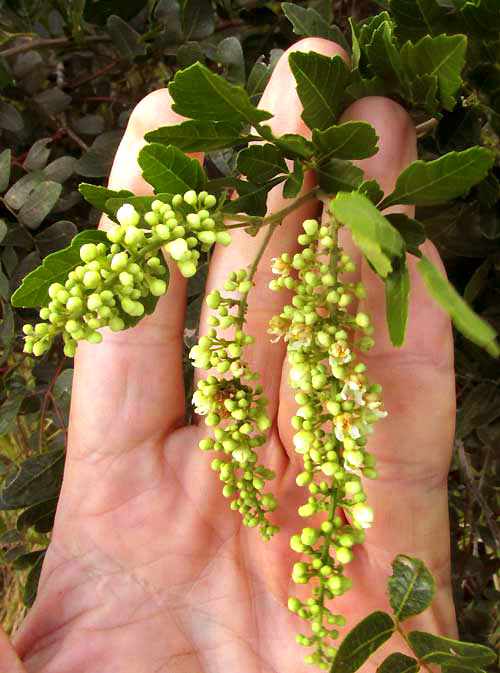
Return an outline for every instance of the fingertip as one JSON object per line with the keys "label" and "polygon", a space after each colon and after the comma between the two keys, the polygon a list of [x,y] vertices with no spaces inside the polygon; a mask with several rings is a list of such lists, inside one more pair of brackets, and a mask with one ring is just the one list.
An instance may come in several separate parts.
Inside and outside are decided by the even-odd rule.
{"label": "fingertip", "polygon": [[[386,194],[392,190],[399,174],[406,166],[417,158],[417,144],[415,127],[411,118],[404,108],[393,100],[383,97],[373,96],[360,99],[348,107],[343,114],[340,121],[365,121],[373,126],[378,136],[378,153],[366,159],[353,162],[365,171],[365,179],[376,179]],[[400,211],[412,212],[412,207],[394,208]]]}

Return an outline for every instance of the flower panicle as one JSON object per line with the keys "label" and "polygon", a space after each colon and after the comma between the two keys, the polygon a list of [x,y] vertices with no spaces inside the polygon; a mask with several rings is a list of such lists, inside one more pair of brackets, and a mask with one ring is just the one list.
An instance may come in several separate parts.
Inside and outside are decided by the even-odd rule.
{"label": "flower panicle", "polygon": [[[276,276],[269,285],[272,290],[293,289],[292,301],[279,315],[272,318],[269,329],[275,340],[283,338],[287,345],[290,367],[289,380],[298,408],[291,420],[294,431],[293,442],[295,450],[303,458],[303,469],[297,476],[297,484],[309,492],[307,500],[297,511],[304,519],[327,514],[322,522],[308,525],[290,539],[292,551],[307,556],[293,565],[292,580],[298,584],[311,584],[311,597],[305,601],[293,596],[289,599],[288,608],[310,624],[310,635],[298,634],[297,642],[314,650],[305,657],[305,662],[329,671],[336,654],[335,641],[346,619],[332,611],[326,602],[349,591],[352,582],[344,570],[354,557],[356,545],[362,543],[373,520],[373,511],[366,501],[362,478],[376,478],[375,459],[367,450],[367,442],[375,421],[387,414],[382,408],[381,386],[369,383],[365,365],[358,356],[373,346],[373,329],[369,316],[363,312],[350,312],[354,301],[366,297],[363,284],[343,282],[340,275],[356,270],[352,260],[337,246],[337,224],[321,225],[315,220],[306,220],[298,240],[303,249],[293,256],[286,254],[272,261]],[[348,514],[348,523],[336,513],[339,506]]]}
{"label": "flower panicle", "polygon": [[[206,304],[215,312],[208,318],[209,330],[189,352],[195,367],[206,370],[215,370],[217,375],[213,374],[200,381],[193,395],[193,403],[196,413],[205,416],[205,424],[213,429],[213,436],[200,440],[201,450],[217,452],[211,464],[223,483],[223,495],[231,500],[231,508],[242,514],[244,525],[252,528],[257,527],[262,537],[266,540],[279,531],[278,527],[269,522],[268,514],[276,509],[276,501],[272,493],[264,493],[266,482],[274,478],[274,472],[259,464],[257,450],[267,442],[266,432],[270,427],[271,423],[267,413],[267,400],[263,395],[262,386],[255,384],[259,376],[250,369],[244,357],[244,348],[253,343],[255,339],[243,331],[243,320],[236,311],[241,305],[253,285],[246,269],[231,273],[223,288],[230,294],[224,296],[216,289],[206,297]],[[225,330],[231,330],[231,335],[225,336]]]}

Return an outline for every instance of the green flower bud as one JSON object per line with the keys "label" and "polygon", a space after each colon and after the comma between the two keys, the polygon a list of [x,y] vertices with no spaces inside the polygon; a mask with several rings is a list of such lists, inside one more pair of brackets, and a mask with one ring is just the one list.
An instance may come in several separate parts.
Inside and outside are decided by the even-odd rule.
{"label": "green flower bud", "polygon": [[190,190],[185,193],[183,198],[185,202],[192,206],[196,206],[198,201],[198,197],[197,193],[193,190]]}
{"label": "green flower bud", "polygon": [[94,243],[83,244],[80,250],[80,255],[81,259],[85,262],[90,262],[96,259],[97,253],[97,247]]}
{"label": "green flower bud", "polygon": [[121,271],[119,275],[119,279],[122,286],[127,287],[132,287],[134,284],[134,279],[133,275],[125,271]]}
{"label": "green flower bud", "polygon": [[216,233],[216,242],[226,247],[229,246],[232,241],[232,239],[231,234],[227,231],[220,231]]}
{"label": "green flower bud", "polygon": [[114,225],[106,232],[107,238],[113,243],[119,243],[123,239],[124,233],[122,227],[118,225]]}
{"label": "green flower bud", "polygon": [[87,340],[89,342],[93,344],[97,344],[102,342],[102,336],[99,332],[93,331],[88,335]]}
{"label": "green flower bud", "polygon": [[297,453],[302,454],[307,453],[313,442],[315,438],[313,433],[303,430],[302,430],[294,435],[293,440],[294,445]]}
{"label": "green flower bud", "polygon": [[159,224],[155,229],[155,234],[160,237],[161,240],[167,241],[170,239],[171,235],[169,227],[165,224]]}
{"label": "green flower bud", "polygon": [[99,294],[93,293],[88,298],[87,302],[87,306],[90,311],[97,311],[102,305],[102,300]]}
{"label": "green flower bud", "polygon": [[360,312],[356,314],[355,320],[357,325],[362,328],[365,328],[369,326],[371,321],[370,322],[370,318],[366,313]]}
{"label": "green flower bud", "polygon": [[339,547],[336,551],[336,557],[338,562],[345,565],[352,561],[354,555],[350,548],[343,547]]}
{"label": "green flower bud", "polygon": [[33,334],[33,326],[30,324],[25,324],[22,328],[25,335],[29,335]]}
{"label": "green flower bud", "polygon": [[207,208],[211,208],[215,206],[217,202],[216,196],[209,194],[203,199],[204,204]]}
{"label": "green flower bud", "polygon": [[145,240],[145,235],[142,229],[138,229],[134,227],[130,226],[126,229],[125,234],[124,241],[126,245],[135,246],[140,244]]}
{"label": "green flower bud", "polygon": [[298,513],[300,517],[306,518],[311,516],[315,513],[315,509],[314,506],[309,503],[303,505],[298,508]]}
{"label": "green flower bud", "polygon": [[319,530],[309,527],[307,527],[302,530],[301,535],[301,541],[304,545],[308,546],[312,546],[316,543],[318,539],[320,534]]}
{"label": "green flower bud", "polygon": [[328,587],[334,594],[340,591],[342,587],[342,582],[341,578],[337,575],[334,575],[328,579],[327,584]]}
{"label": "green flower bud", "polygon": [[197,267],[195,263],[191,261],[182,261],[177,264],[182,275],[187,278],[194,276],[196,273]]}
{"label": "green flower bud", "polygon": [[101,278],[99,273],[95,271],[87,271],[83,277],[83,282],[84,286],[90,289],[94,289],[98,287],[101,282]]}
{"label": "green flower bud", "polygon": [[167,283],[161,279],[154,279],[149,282],[149,287],[150,291],[153,296],[159,297],[165,294],[167,289]]}
{"label": "green flower bud", "polygon": [[125,325],[124,320],[117,316],[114,317],[112,317],[109,321],[109,325],[110,329],[114,332],[123,331],[121,330],[125,329]]}
{"label": "green flower bud", "polygon": [[217,237],[215,231],[205,230],[200,232],[199,231],[198,238],[201,242],[211,246],[212,245],[216,242]]}
{"label": "green flower bud", "polygon": [[66,305],[66,308],[69,313],[77,313],[83,310],[83,303],[81,298],[79,297],[70,297]]}
{"label": "green flower bud", "polygon": [[319,226],[319,224],[317,220],[313,219],[308,219],[303,222],[302,226],[307,235],[312,236],[313,236],[317,233]]}
{"label": "green flower bud", "polygon": [[129,204],[123,204],[118,210],[116,214],[116,218],[121,225],[125,227],[134,227],[138,225],[140,220],[140,217],[133,205]]}
{"label": "green flower bud", "polygon": [[122,271],[127,267],[128,261],[128,254],[125,252],[121,252],[114,255],[112,259],[110,265],[112,270],[116,272]]}
{"label": "green flower bud", "polygon": [[302,604],[297,598],[290,597],[288,600],[288,609],[292,612],[296,613],[300,608]]}
{"label": "green flower bud", "polygon": [[159,221],[158,216],[155,212],[151,211],[145,214],[144,217],[145,222],[152,227],[154,227],[159,224]]}
{"label": "green flower bud", "polygon": [[179,238],[174,240],[167,244],[166,248],[168,252],[173,259],[177,261],[181,260],[185,255],[188,250],[188,247],[186,242],[183,238]]}
{"label": "green flower bud", "polygon": [[49,286],[48,293],[51,299],[56,299],[59,292],[65,290],[64,286],[59,283],[54,283]]}
{"label": "green flower bud", "polygon": [[44,354],[50,347],[51,346],[44,341],[39,341],[35,343],[34,342],[32,349],[33,354],[38,357]]}
{"label": "green flower bud", "polygon": [[344,534],[339,537],[338,541],[341,546],[342,544],[342,547],[346,547],[348,548],[352,547],[354,543],[354,539],[352,535],[348,534]]}

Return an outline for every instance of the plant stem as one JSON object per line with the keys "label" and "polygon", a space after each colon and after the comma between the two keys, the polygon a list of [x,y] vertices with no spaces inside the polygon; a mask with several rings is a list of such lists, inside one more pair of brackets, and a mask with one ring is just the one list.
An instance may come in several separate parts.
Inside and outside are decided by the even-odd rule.
{"label": "plant stem", "polygon": [[[246,280],[252,281],[257,269],[259,263],[270,240],[275,230],[280,223],[281,220],[271,224],[260,246],[256,256],[249,270]],[[249,291],[242,294],[240,300],[237,318],[237,324],[240,329],[242,327],[248,303],[248,297]]]}
{"label": "plant stem", "polygon": [[[4,50],[0,52],[0,56],[7,57],[16,55],[28,51],[39,48],[65,46],[71,44],[71,40],[68,38],[50,38],[46,39],[32,40],[31,42]],[[89,36],[83,42],[88,43],[108,42],[112,39],[108,36]]]}
{"label": "plant stem", "polygon": [[[297,199],[290,205],[270,215],[260,218],[256,216],[246,216],[242,214],[238,214],[234,217],[238,218],[238,223],[234,225],[230,225],[226,228],[234,228],[241,227],[242,224],[246,226],[251,225],[261,227],[268,224],[280,223],[287,215],[291,213],[304,203],[313,198],[317,195],[318,191],[317,189],[313,189]],[[221,212],[230,217],[233,214]]]}
{"label": "plant stem", "polygon": [[396,630],[400,635],[403,639],[412,652],[416,660],[417,660],[421,667],[425,669],[429,673],[435,673],[426,662],[417,655],[414,651],[406,635],[401,626],[400,622],[396,618],[395,620]]}

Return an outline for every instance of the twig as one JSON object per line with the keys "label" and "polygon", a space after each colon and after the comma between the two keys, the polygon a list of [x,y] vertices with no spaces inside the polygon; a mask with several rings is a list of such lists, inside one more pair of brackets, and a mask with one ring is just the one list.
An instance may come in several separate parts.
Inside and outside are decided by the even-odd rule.
{"label": "twig", "polygon": [[[71,44],[71,40],[68,38],[49,38],[47,39],[33,40],[27,43],[1,51],[0,52],[0,56],[7,57],[16,55],[33,49],[49,47],[65,46]],[[108,36],[90,36],[85,39],[86,43],[108,42],[112,39]]]}
{"label": "twig", "polygon": [[420,138],[426,135],[432,131],[436,128],[439,122],[436,118],[432,118],[416,126],[417,137]]}
{"label": "twig", "polygon": [[462,440],[456,440],[456,446],[459,459],[467,485],[475,499],[481,507],[483,512],[489,529],[495,541],[497,549],[500,549],[500,529],[493,513],[487,502],[477,486],[475,476],[473,473],[471,465]]}
{"label": "twig", "polygon": [[68,127],[66,126],[61,129],[61,130],[69,136],[75,143],[79,145],[79,147],[85,151],[89,150],[89,146],[73,131]]}
{"label": "twig", "polygon": [[43,397],[42,406],[40,414],[39,429],[39,434],[38,449],[41,453],[43,446],[44,430],[45,422],[45,418],[47,410],[49,399],[52,395],[52,391],[56,381],[64,366],[65,358],[63,358],[59,364],[54,375],[49,384],[47,388]]}
{"label": "twig", "polygon": [[116,59],[104,67],[92,73],[87,76],[73,82],[66,82],[65,86],[74,89],[78,87],[103,75],[114,68],[114,67],[120,62]]}

